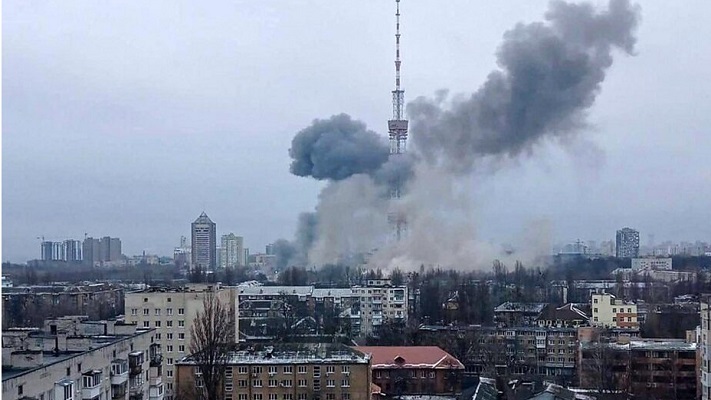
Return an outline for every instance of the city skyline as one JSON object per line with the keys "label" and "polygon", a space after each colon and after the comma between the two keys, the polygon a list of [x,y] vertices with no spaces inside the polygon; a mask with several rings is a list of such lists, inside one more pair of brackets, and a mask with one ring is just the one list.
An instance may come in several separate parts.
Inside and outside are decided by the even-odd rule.
{"label": "city skyline", "polygon": [[[314,118],[349,112],[385,138],[392,82],[393,3],[339,5],[309,1],[310,6],[219,3],[211,10],[192,10],[190,5],[109,3],[68,7],[52,2],[41,4],[8,3],[4,9],[4,66],[3,261],[23,262],[37,257],[40,235],[54,240],[83,237],[84,232],[104,232],[122,238],[126,254],[170,254],[194,213],[204,208],[220,226],[245,236],[245,247],[261,248],[281,237],[292,239],[298,213],[313,210],[321,183],[289,176],[288,152],[291,136]],[[658,240],[710,241],[711,231],[704,223],[711,215],[705,204],[711,181],[705,162],[711,118],[708,114],[708,44],[690,39],[711,35],[700,11],[687,16],[686,9],[708,10],[710,5],[699,1],[680,6],[643,3],[636,55],[622,58],[612,67],[588,119],[590,126],[562,148],[546,141],[532,155],[499,165],[495,174],[480,172],[464,180],[472,196],[478,238],[499,243],[526,241],[526,229],[549,232],[551,243],[580,237],[614,239],[614,232],[624,225],[638,229],[643,240],[652,232]],[[404,84],[411,99],[448,87],[453,94],[471,92],[485,80],[503,33],[520,21],[538,21],[545,12],[546,3],[468,4],[462,1],[439,5],[437,14],[429,3],[408,0],[403,35]],[[669,28],[669,22],[683,13],[685,24]],[[241,172],[224,180],[223,168]],[[319,43],[308,50],[293,43]],[[339,24],[323,24],[338,15]],[[292,100],[293,93],[309,94]],[[276,86],[284,94],[274,96]]]}

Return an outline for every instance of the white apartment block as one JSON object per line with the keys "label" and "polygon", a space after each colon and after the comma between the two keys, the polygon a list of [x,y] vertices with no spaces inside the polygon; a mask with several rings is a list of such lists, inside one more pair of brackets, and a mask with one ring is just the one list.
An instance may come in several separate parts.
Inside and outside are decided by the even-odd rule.
{"label": "white apartment block", "polygon": [[2,398],[8,400],[32,399],[41,400],[162,400],[164,393],[160,360],[160,346],[154,342],[155,330],[138,328],[134,325],[113,321],[86,321],[86,317],[75,316],[49,320],[45,324],[44,329],[34,328],[13,328],[3,331],[2,344]]}
{"label": "white apartment block", "polygon": [[[161,345],[163,353],[162,363],[165,386],[165,400],[172,400],[176,388],[174,363],[180,359],[190,354],[189,348],[191,340],[191,327],[199,312],[203,310],[203,301],[207,293],[214,292],[219,300],[230,307],[231,311],[236,313],[234,289],[222,288],[218,286],[202,284],[192,284],[185,287],[177,288],[153,288],[135,292],[127,293],[125,297],[125,318],[127,323],[135,323],[140,328],[155,328],[155,342]],[[238,332],[238,319],[235,313],[235,339]]]}
{"label": "white apartment block", "polygon": [[672,271],[672,258],[633,258],[631,262],[631,268],[636,271],[648,269],[654,270],[665,271]]}
{"label": "white apartment block", "polygon": [[711,400],[711,294],[702,294],[700,300],[700,320],[701,324],[699,328],[697,354],[697,364],[700,359],[701,365],[697,365],[699,372],[700,383],[698,392],[700,392],[702,400]]}
{"label": "white apartment block", "polygon": [[333,304],[340,310],[339,319],[349,319],[354,334],[362,336],[370,335],[387,320],[395,320],[406,321],[408,316],[408,290],[406,286],[391,286],[389,280],[368,281],[368,286],[354,286],[350,288],[317,288],[310,286],[238,286],[237,291],[241,327],[259,327],[264,326],[264,332],[268,331],[267,324],[275,318],[282,308],[278,303],[289,297],[291,301],[304,304],[305,308],[312,309],[321,303]]}
{"label": "white apartment block", "polygon": [[591,324],[594,326],[600,326],[608,328],[639,328],[637,304],[617,299],[614,295],[606,293],[600,294],[592,294],[591,302],[592,314]]}

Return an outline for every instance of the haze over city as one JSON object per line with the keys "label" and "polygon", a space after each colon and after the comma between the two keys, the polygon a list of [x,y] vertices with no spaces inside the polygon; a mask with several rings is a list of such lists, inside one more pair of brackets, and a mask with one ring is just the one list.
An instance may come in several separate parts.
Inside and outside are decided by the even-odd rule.
{"label": "haze over city", "polygon": [[[299,213],[313,210],[323,184],[289,173],[292,137],[316,119],[346,113],[385,137],[393,83],[393,15],[391,2],[233,2],[209,4],[164,2],[136,3],[10,2],[3,7],[3,260],[19,262],[38,257],[39,237],[58,239],[111,235],[122,238],[125,254],[151,253],[171,254],[181,235],[189,235],[190,223],[204,210],[217,223],[218,233],[235,232],[245,237],[247,247],[261,248],[279,238],[293,239]],[[659,240],[708,240],[711,234],[708,199],[711,194],[711,174],[708,165],[711,88],[708,68],[711,45],[699,38],[711,37],[706,19],[711,6],[698,0],[680,6],[665,2],[643,2],[632,56],[617,50],[583,128],[573,138],[536,143],[513,160],[506,159],[457,180],[467,193],[478,239],[494,243],[518,243],[543,230],[552,242],[580,239],[611,240],[621,226],[635,226],[644,240],[651,233]],[[408,0],[403,32],[403,85],[407,102],[448,88],[451,96],[474,93],[497,67],[496,54],[504,33],[520,22],[542,21],[548,2],[509,1],[501,3],[450,1],[445,4]]]}

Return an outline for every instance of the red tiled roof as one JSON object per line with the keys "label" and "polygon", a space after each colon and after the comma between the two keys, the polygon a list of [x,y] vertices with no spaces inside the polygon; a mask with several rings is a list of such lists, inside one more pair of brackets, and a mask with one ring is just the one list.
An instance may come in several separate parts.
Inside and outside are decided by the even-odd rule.
{"label": "red tiled roof", "polygon": [[464,369],[463,364],[458,360],[442,349],[436,346],[358,346],[354,348],[363,353],[371,354],[372,358],[372,368],[376,369],[380,368],[385,369],[399,367],[409,368],[456,369]]}

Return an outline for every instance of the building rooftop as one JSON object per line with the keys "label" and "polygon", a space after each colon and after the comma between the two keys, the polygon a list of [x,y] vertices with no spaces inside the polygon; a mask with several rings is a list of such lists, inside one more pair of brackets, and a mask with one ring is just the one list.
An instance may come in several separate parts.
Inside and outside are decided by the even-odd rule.
{"label": "building rooftop", "polygon": [[212,224],[213,222],[207,215],[204,211],[200,214],[200,215],[194,222],[194,223],[199,224]]}
{"label": "building rooftop", "polygon": [[372,364],[373,369],[381,368],[385,369],[398,367],[411,368],[452,369],[464,369],[463,364],[458,360],[442,349],[436,346],[358,346],[354,348],[366,354],[371,354],[373,359]]}
{"label": "building rooftop", "polygon": [[[327,363],[367,364],[370,360],[370,356],[358,350],[341,344],[321,343],[286,343],[272,346],[252,346],[229,352],[229,359],[228,364],[288,364]],[[176,361],[177,365],[195,365],[195,358],[191,355]]]}
{"label": "building rooftop", "polygon": [[493,312],[517,312],[536,313],[540,313],[548,303],[529,303],[509,302],[505,302],[495,308]]}
{"label": "building rooftop", "polygon": [[274,296],[279,295],[295,295],[304,296],[311,295],[314,290],[314,286],[250,286],[246,287],[238,287],[239,293],[241,295],[270,295]]}

